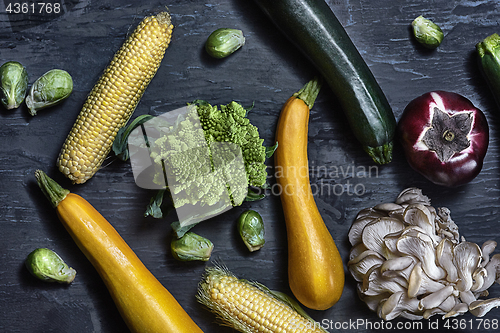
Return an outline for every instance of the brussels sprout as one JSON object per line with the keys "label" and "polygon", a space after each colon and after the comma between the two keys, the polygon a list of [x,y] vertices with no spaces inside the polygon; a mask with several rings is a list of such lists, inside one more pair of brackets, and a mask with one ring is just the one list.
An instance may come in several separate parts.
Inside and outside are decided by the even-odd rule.
{"label": "brussels sprout", "polygon": [[419,16],[412,22],[413,32],[415,37],[417,41],[425,47],[432,49],[437,48],[441,43],[444,37],[444,35],[440,27],[428,19],[424,18],[423,16]]}
{"label": "brussels sprout", "polygon": [[205,44],[205,48],[208,54],[216,58],[223,58],[229,56],[245,44],[245,39],[241,30],[225,28],[220,28],[211,33],[207,40]]}
{"label": "brussels sprout", "polygon": [[75,270],[67,265],[58,254],[51,250],[46,248],[38,248],[29,254],[25,262],[27,268],[31,274],[40,279],[48,282],[71,283],[74,279],[76,274]]}
{"label": "brussels sprout", "polygon": [[265,234],[264,226],[262,218],[258,212],[252,210],[248,210],[243,212],[240,216],[238,220],[238,230],[242,239],[249,250],[251,252],[258,250],[264,246],[265,242],[264,236]]}
{"label": "brussels sprout", "polygon": [[28,76],[26,68],[18,62],[14,61],[5,62],[0,68],[1,86],[1,103],[8,109],[13,109],[18,108],[25,98],[28,86]]}
{"label": "brussels sprout", "polygon": [[35,81],[35,82],[31,88],[30,92],[26,98],[26,103],[32,116],[36,115],[36,112],[41,109],[52,106],[60,102],[69,96],[73,89],[73,82],[71,76],[66,71],[58,69],[54,69],[47,72]]}
{"label": "brussels sprout", "polygon": [[174,239],[171,243],[171,248],[173,256],[178,260],[183,261],[193,261],[197,260],[204,261],[208,261],[211,255],[214,246],[211,241],[192,232],[187,232],[184,236],[179,239]]}

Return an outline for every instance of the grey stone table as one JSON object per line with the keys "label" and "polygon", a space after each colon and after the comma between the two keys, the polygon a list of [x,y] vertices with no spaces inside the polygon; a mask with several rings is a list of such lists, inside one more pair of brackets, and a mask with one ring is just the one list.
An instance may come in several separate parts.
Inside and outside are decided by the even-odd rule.
{"label": "grey stone table", "polygon": [[[55,162],[61,146],[89,91],[122,42],[144,15],[166,5],[170,9],[175,27],[172,41],[159,70],[137,108],[134,117],[143,114],[157,115],[178,108],[195,99],[204,99],[214,104],[226,104],[233,100],[247,106],[255,102],[255,107],[248,117],[259,127],[266,144],[272,144],[279,111],[286,99],[317,73],[304,56],[280,34],[252,1],[231,0],[207,1],[122,1],[102,0],[64,1],[58,14],[7,14],[9,0],[0,3],[0,61],[18,60],[28,68],[30,83],[51,68],[65,69],[74,77],[74,92],[66,102],[31,117],[24,106],[14,111],[0,110],[0,331],[37,333],[58,332],[127,332],[126,327],[98,274],[79,250],[36,185],[33,174],[39,167],[70,190],[83,196],[109,220],[151,271],[170,291],[205,332],[232,332],[215,324],[213,315],[195,301],[197,283],[207,263],[179,263],[172,258],[169,248],[171,233],[169,224],[175,220],[175,213],[162,220],[142,217],[152,192],[135,186],[130,164],[109,157],[100,171],[85,185],[73,185],[56,170]],[[456,0],[419,1],[415,0],[328,0],[331,6],[381,85],[398,119],[408,101],[426,92],[439,89],[457,92],[467,97],[486,114],[490,125],[490,145],[481,174],[468,185],[453,190],[433,185],[409,167],[398,144],[395,149],[393,162],[386,166],[375,166],[355,140],[332,92],[324,87],[311,114],[308,151],[311,165],[340,171],[336,174],[311,174],[311,183],[327,182],[338,189],[358,185],[357,192],[322,193],[316,196],[317,204],[346,264],[349,250],[347,232],[357,212],[362,208],[394,200],[400,191],[409,186],[421,187],[435,205],[449,207],[461,233],[467,240],[481,244],[488,239],[500,240],[498,222],[500,190],[499,110],[478,69],[475,43],[499,30],[500,2],[493,0],[474,1]],[[215,246],[212,258],[222,262],[240,277],[261,282],[271,288],[290,293],[287,280],[287,241],[280,198],[272,195],[261,201],[244,204],[197,226],[194,231],[212,240]],[[344,292],[340,301],[328,311],[308,311],[318,321],[327,320],[333,331],[365,332],[388,331],[381,321],[357,296],[355,281],[347,274]],[[48,247],[59,253],[79,274],[70,286],[48,284],[34,279],[22,265],[26,256],[36,247]],[[234,55],[223,60],[210,59],[204,52],[204,42],[210,32],[221,27],[239,28],[245,32],[246,45]],[[237,216],[248,207],[260,211],[266,224],[266,246],[251,255],[240,240],[235,227]],[[442,27],[446,38],[437,50],[430,52],[417,45],[411,38],[410,22],[419,15],[429,17]],[[473,316],[468,314],[458,318],[456,329],[436,316],[417,325],[405,320],[392,321],[392,329],[400,322],[404,331],[412,331],[411,327],[429,331],[490,332]],[[485,317],[491,322],[500,320],[500,310],[493,310]],[[490,289],[492,296],[500,296],[500,287],[496,285]],[[372,171],[354,175],[351,169]]]}

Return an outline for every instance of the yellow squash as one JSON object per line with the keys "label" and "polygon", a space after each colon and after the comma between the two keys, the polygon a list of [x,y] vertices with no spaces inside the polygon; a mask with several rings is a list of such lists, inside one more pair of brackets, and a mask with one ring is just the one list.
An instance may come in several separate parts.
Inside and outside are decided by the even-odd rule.
{"label": "yellow squash", "polygon": [[79,247],[101,276],[122,316],[131,331],[144,333],[148,332],[155,333],[161,332],[170,333],[191,333],[202,332],[167,289],[161,284],[145,266],[114,228],[93,206],[80,196],[63,189],[54,181],[38,169],[35,174],[39,185],[57,211],[58,217]]}
{"label": "yellow squash", "polygon": [[335,304],[341,296],[343,290],[345,277],[342,260],[332,237],[321,216],[314,199],[309,180],[307,149],[309,112],[319,91],[319,84],[317,80],[312,80],[286,102],[282,109],[278,123],[276,138],[279,144],[278,148],[275,153],[275,166],[277,180],[281,191],[281,199],[286,223],[288,243],[288,274],[290,287],[294,295],[302,304],[311,309],[322,310],[329,308]]}

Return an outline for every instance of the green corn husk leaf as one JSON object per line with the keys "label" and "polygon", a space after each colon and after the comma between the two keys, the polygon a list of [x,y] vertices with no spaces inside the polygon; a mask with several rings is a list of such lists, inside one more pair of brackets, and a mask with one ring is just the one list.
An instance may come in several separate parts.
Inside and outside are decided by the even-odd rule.
{"label": "green corn husk leaf", "polygon": [[247,117],[250,111],[254,109],[255,105],[255,101],[253,101],[251,106],[247,108],[245,108],[246,114],[245,112],[245,117]]}
{"label": "green corn husk leaf", "polygon": [[250,201],[250,202],[254,201],[258,201],[264,199],[266,196],[267,195],[263,192],[259,190],[256,192],[250,187],[249,186],[247,196],[245,197],[245,201]]}
{"label": "green corn husk leaf", "polygon": [[180,222],[178,221],[174,221],[176,222],[172,222],[171,225],[173,231],[176,237],[179,238],[183,237],[186,233],[196,225],[198,224],[196,223],[190,224],[186,226],[181,226]]}
{"label": "green corn husk leaf", "polygon": [[144,217],[150,216],[158,219],[162,218],[168,215],[174,208],[172,203],[168,201],[164,202],[164,198],[165,192],[168,192],[168,189],[161,189],[163,190],[158,190],[154,197],[151,198],[149,203],[144,214]]}
{"label": "green corn husk leaf", "polygon": [[[127,161],[130,157],[128,147],[128,138],[131,132],[137,127],[151,119],[155,118],[150,115],[141,115],[136,118],[128,125],[121,128],[118,132],[113,142],[112,149],[114,153],[117,157],[123,161]],[[147,138],[145,135],[145,141]]]}
{"label": "green corn husk leaf", "polygon": [[278,142],[276,142],[275,145],[268,147],[266,147],[266,158],[268,158],[272,157],[272,156],[277,149],[278,147]]}

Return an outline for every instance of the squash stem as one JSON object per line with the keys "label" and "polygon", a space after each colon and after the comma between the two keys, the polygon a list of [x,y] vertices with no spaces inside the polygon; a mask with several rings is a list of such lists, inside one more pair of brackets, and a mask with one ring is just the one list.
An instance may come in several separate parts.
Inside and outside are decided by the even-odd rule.
{"label": "squash stem", "polygon": [[297,98],[302,100],[307,105],[310,110],[313,106],[317,96],[321,88],[321,83],[319,78],[317,77],[316,77],[310,81],[306,84],[297,92],[293,95]]}
{"label": "squash stem", "polygon": [[498,52],[500,48],[500,36],[495,33],[487,37],[481,42],[476,45],[476,48],[481,58],[485,56],[487,54],[489,54],[494,57],[497,58],[496,60],[498,61]]}
{"label": "squash stem", "polygon": [[486,80],[498,106],[500,106],[500,98],[499,94],[500,90],[500,37],[498,34],[494,33],[477,44],[476,47],[479,57],[479,65],[481,72]]}
{"label": "squash stem", "polygon": [[35,170],[35,177],[39,186],[44,194],[50,202],[55,209],[61,201],[63,201],[70,192],[69,190],[62,188],[59,184],[49,177],[41,170]]}
{"label": "squash stem", "polygon": [[378,164],[382,165],[391,162],[392,158],[393,143],[392,141],[390,142],[385,144],[381,146],[373,147],[365,146],[364,149],[373,160]]}

